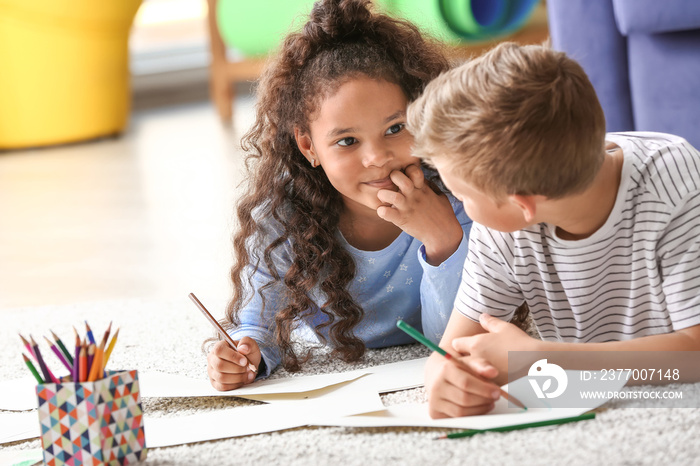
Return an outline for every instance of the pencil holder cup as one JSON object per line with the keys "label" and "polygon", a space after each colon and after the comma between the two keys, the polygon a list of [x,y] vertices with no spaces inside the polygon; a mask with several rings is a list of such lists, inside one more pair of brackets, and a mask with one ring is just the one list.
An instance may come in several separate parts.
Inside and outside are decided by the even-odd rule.
{"label": "pencil holder cup", "polygon": [[145,459],[147,452],[137,370],[127,371],[107,371],[105,378],[92,382],[40,383],[36,388],[44,463],[50,466],[75,465],[124,465]]}

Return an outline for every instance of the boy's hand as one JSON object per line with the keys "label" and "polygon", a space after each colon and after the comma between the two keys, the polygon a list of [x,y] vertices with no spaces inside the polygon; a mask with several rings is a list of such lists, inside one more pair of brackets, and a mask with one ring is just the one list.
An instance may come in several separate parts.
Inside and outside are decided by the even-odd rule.
{"label": "boy's hand", "polygon": [[469,357],[460,358],[463,362],[486,381],[466,372],[437,353],[433,353],[427,361],[425,372],[425,385],[429,400],[429,413],[432,418],[459,417],[484,414],[492,410],[495,402],[500,397],[499,386],[489,381],[498,375],[497,369],[481,358]]}
{"label": "boy's hand", "polygon": [[248,365],[252,363],[257,369],[259,365],[262,357],[258,344],[252,339],[248,337],[243,337],[236,343],[238,351],[235,350],[223,340],[216,343],[211,350],[207,358],[208,363],[207,370],[211,384],[216,389],[220,391],[228,391],[238,388],[255,380],[256,374],[249,369]]}
{"label": "boy's hand", "polygon": [[404,172],[395,171],[390,174],[391,181],[399,188],[398,192],[387,190],[380,190],[377,195],[379,200],[385,204],[377,209],[377,213],[380,218],[393,223],[425,245],[428,263],[432,265],[438,265],[452,255],[458,248],[463,235],[463,231],[446,196],[436,194],[425,180],[423,173],[418,165],[409,165]]}
{"label": "boy's hand", "polygon": [[452,342],[452,346],[457,352],[486,360],[490,362],[505,376],[508,370],[508,351],[536,351],[539,341],[531,337],[517,326],[482,312],[479,320],[482,327],[487,332],[471,336],[455,338]]}

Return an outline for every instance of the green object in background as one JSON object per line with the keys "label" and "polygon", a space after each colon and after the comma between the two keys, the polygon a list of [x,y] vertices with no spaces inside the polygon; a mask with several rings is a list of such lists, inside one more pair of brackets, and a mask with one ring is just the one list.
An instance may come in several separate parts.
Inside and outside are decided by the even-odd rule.
{"label": "green object in background", "polygon": [[510,33],[520,28],[530,16],[539,0],[381,0],[377,2],[383,7],[385,11],[412,22],[420,27],[423,31],[437,39],[449,43],[484,41]]}
{"label": "green object in background", "polygon": [[224,43],[230,48],[236,49],[246,56],[260,56],[268,54],[279,46],[284,38],[290,31],[300,28],[306,21],[315,0],[219,0],[216,15],[217,23]]}
{"label": "green object in background", "polygon": [[[427,34],[443,42],[454,44],[465,41],[474,42],[483,41],[508,34],[520,28],[530,16],[539,0],[373,0],[377,9],[388,14],[411,21]],[[277,48],[286,34],[301,27],[307,20],[315,0],[259,0],[255,1],[231,0],[219,0],[216,17],[218,26],[225,44],[249,57],[266,55]]]}

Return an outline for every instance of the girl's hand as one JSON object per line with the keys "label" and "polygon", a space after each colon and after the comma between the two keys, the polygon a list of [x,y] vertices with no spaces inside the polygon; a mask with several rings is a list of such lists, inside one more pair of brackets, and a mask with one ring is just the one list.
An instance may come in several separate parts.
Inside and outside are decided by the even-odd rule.
{"label": "girl's hand", "polygon": [[255,380],[256,374],[248,368],[249,364],[253,364],[257,369],[259,365],[262,357],[258,344],[252,339],[248,337],[243,337],[237,343],[238,351],[235,350],[223,340],[216,343],[211,350],[207,357],[208,365],[207,370],[211,384],[216,389],[220,391],[228,391],[238,388]]}
{"label": "girl's hand", "polygon": [[425,376],[425,385],[429,401],[429,413],[432,419],[451,417],[459,417],[485,414],[492,410],[495,402],[500,396],[499,386],[489,381],[498,375],[498,370],[483,359],[472,357],[463,357],[459,359],[463,362],[482,378],[477,377],[463,370],[437,353],[433,353],[426,363]]}
{"label": "girl's hand", "polygon": [[377,195],[380,201],[385,204],[377,208],[377,213],[380,218],[393,223],[425,245],[427,262],[434,266],[440,264],[454,253],[459,246],[463,235],[463,230],[454,213],[447,196],[436,194],[430,187],[418,165],[409,165],[405,170],[405,174],[400,171],[395,171],[390,174],[391,181],[399,188],[398,192],[387,190],[380,190]]}

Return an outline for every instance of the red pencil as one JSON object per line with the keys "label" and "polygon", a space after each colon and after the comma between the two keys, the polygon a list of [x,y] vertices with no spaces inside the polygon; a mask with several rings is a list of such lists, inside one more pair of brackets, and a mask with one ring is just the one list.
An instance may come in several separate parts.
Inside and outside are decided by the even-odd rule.
{"label": "red pencil", "polygon": [[82,345],[79,354],[79,377],[77,381],[82,382],[86,381],[87,377],[87,359],[85,347],[86,346]]}

